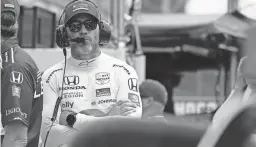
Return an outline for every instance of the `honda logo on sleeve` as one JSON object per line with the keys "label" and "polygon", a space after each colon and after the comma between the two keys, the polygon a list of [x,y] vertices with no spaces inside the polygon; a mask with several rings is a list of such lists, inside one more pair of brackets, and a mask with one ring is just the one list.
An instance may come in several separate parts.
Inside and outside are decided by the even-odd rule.
{"label": "honda logo on sleeve", "polygon": [[128,81],[128,85],[130,90],[137,92],[138,92],[138,80],[135,78],[130,78]]}
{"label": "honda logo on sleeve", "polygon": [[17,84],[21,84],[23,81],[23,74],[21,72],[13,71],[11,73],[10,81],[13,83]]}
{"label": "honda logo on sleeve", "polygon": [[66,76],[65,75],[64,80],[65,85],[69,85],[72,86],[80,84],[79,83],[79,77],[77,76]]}

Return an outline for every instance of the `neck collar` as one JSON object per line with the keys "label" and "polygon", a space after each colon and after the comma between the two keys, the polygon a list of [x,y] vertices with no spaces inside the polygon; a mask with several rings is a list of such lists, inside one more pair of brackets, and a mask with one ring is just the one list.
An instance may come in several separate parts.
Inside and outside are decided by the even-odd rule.
{"label": "neck collar", "polygon": [[102,56],[102,53],[100,53],[99,56],[96,57],[88,60],[80,60],[76,59],[71,56],[68,61],[69,64],[75,67],[80,68],[91,68],[96,67],[98,66],[100,61],[100,57]]}
{"label": "neck collar", "polygon": [[1,53],[3,53],[7,51],[8,49],[18,46],[18,41],[17,37],[12,37],[8,39],[1,42]]}

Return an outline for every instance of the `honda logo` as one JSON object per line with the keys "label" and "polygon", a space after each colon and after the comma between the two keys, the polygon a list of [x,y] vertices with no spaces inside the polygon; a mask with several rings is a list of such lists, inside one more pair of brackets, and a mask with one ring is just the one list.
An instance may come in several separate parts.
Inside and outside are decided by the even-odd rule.
{"label": "honda logo", "polygon": [[138,92],[138,80],[135,78],[130,78],[128,81],[128,85],[130,90],[137,92]]}
{"label": "honda logo", "polygon": [[64,80],[65,85],[69,85],[72,86],[80,84],[79,83],[79,77],[77,76],[66,76],[65,75]]}
{"label": "honda logo", "polygon": [[21,72],[13,71],[11,73],[10,81],[13,83],[17,84],[21,84],[23,81],[23,74]]}

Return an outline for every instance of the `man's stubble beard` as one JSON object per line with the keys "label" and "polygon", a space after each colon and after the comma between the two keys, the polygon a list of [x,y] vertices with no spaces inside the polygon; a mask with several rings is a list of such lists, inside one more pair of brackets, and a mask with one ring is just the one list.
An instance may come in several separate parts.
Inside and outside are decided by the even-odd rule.
{"label": "man's stubble beard", "polygon": [[73,50],[71,49],[71,53],[74,58],[80,60],[87,60],[91,58],[89,57],[94,57],[100,52],[99,47],[99,45],[94,42],[93,43],[81,45],[79,44],[73,44],[73,46],[71,48],[73,48]]}
{"label": "man's stubble beard", "polygon": [[13,37],[17,34],[18,30],[18,24],[14,24],[16,25],[8,26],[1,25],[1,36],[4,38],[8,38]]}

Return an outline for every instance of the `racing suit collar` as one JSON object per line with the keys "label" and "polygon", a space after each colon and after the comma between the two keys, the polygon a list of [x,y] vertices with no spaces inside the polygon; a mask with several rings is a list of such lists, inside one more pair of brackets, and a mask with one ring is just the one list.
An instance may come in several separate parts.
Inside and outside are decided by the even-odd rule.
{"label": "racing suit collar", "polygon": [[17,37],[14,37],[10,38],[6,40],[1,42],[1,54],[5,53],[8,49],[18,46],[18,41]]}
{"label": "racing suit collar", "polygon": [[80,60],[76,59],[71,56],[69,59],[69,64],[75,67],[80,68],[92,68],[98,66],[100,61],[100,56],[102,56],[102,53],[99,53],[101,54],[97,57],[87,60]]}

